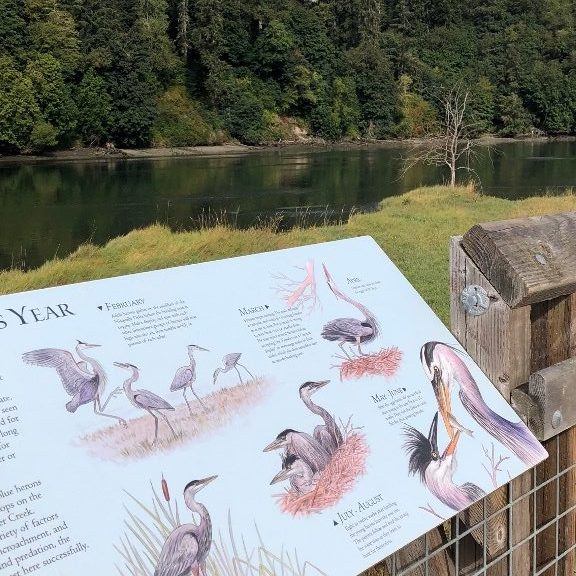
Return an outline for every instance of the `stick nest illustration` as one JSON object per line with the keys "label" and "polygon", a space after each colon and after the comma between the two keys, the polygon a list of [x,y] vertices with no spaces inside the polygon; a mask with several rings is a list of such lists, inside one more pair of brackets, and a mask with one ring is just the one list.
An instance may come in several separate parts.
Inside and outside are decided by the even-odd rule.
{"label": "stick nest illustration", "polygon": [[397,372],[403,356],[402,352],[397,346],[383,349],[376,353],[345,359],[340,366],[340,380],[355,379],[359,379],[366,376],[380,376],[391,377]]}
{"label": "stick nest illustration", "polygon": [[281,510],[295,516],[299,515],[304,516],[317,513],[336,504],[342,497],[346,493],[352,489],[357,478],[365,473],[365,466],[369,449],[363,434],[356,430],[348,433],[343,444],[338,448],[325,469],[321,472],[314,490],[302,495],[291,488],[282,494],[276,495],[277,500]]}

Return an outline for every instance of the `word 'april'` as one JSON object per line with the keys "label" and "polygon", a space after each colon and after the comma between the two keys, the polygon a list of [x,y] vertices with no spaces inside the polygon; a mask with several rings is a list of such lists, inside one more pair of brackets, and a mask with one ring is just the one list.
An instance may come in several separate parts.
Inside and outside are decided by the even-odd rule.
{"label": "word 'april'", "polygon": [[64,303],[55,305],[32,308],[28,308],[27,306],[23,306],[19,309],[7,308],[0,316],[0,330],[7,328],[10,324],[23,325],[33,324],[59,318],[76,315],[69,309],[69,305]]}

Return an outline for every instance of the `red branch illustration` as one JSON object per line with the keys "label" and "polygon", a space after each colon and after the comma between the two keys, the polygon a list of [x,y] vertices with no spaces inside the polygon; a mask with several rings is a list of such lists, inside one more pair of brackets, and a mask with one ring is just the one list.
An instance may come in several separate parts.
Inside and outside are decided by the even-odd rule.
{"label": "red branch illustration", "polygon": [[276,274],[272,277],[278,281],[276,291],[282,298],[290,308],[296,305],[307,308],[309,312],[315,309],[319,304],[316,289],[316,284],[313,260],[308,260],[304,269],[306,273],[304,279],[299,281],[293,279],[284,274]]}

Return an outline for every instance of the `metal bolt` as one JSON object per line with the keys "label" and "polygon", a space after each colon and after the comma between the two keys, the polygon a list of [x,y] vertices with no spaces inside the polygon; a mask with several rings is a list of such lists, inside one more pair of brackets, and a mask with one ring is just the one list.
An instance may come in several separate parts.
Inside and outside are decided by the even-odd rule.
{"label": "metal bolt", "polygon": [[482,287],[478,285],[472,285],[464,288],[461,293],[460,300],[468,314],[475,316],[479,316],[485,313],[488,309],[490,305],[490,299],[486,290]]}
{"label": "metal bolt", "polygon": [[536,254],[534,257],[537,262],[542,265],[548,264],[547,263],[546,258],[541,254]]}
{"label": "metal bolt", "polygon": [[552,416],[552,427],[555,429],[561,426],[563,421],[562,413],[558,410],[556,410]]}

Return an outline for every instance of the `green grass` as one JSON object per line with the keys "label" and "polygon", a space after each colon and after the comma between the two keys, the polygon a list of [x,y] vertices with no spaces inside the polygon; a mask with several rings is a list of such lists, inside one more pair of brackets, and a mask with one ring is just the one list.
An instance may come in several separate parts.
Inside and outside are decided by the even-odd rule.
{"label": "green grass", "polygon": [[288,232],[276,232],[274,223],[243,231],[219,225],[197,231],[173,233],[165,227],[158,225],[135,231],[111,241],[104,246],[84,245],[67,258],[52,260],[36,270],[25,272],[16,270],[0,272],[0,293],[9,293],[217,259],[362,235],[372,235],[446,324],[449,318],[449,287],[448,248],[449,236],[463,233],[476,223],[491,220],[507,219],[540,214],[576,210],[576,196],[571,192],[559,197],[545,196],[519,201],[512,201],[477,195],[472,188],[452,188],[440,187],[420,188],[400,196],[384,199],[379,212],[368,214],[354,214],[346,224],[294,229]]}

